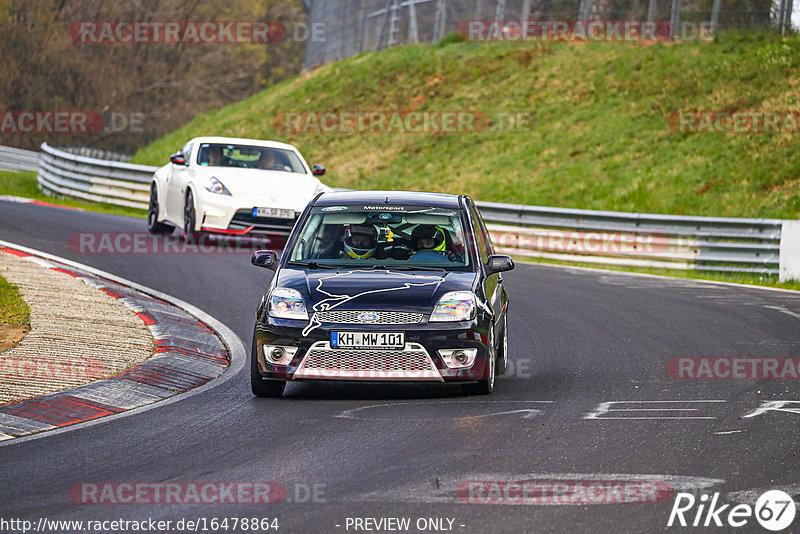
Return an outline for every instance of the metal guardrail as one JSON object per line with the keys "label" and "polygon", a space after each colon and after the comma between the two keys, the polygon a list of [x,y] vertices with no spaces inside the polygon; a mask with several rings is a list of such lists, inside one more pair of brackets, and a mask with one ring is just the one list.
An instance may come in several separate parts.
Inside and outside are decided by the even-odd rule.
{"label": "metal guardrail", "polygon": [[38,183],[45,193],[57,196],[69,196],[91,201],[143,209],[147,209],[149,197],[149,185],[156,167],[105,160],[76,155],[50,146],[43,142],[39,166]]}
{"label": "metal guardrail", "polygon": [[21,171],[34,171],[38,170],[38,165],[40,153],[33,151],[26,150],[9,147],[0,146],[0,170]]}
{"label": "metal guardrail", "polygon": [[698,270],[779,274],[784,220],[699,217],[586,210],[477,202],[488,225],[498,251],[525,256],[570,261]]}
{"label": "metal guardrail", "polygon": [[[710,271],[779,274],[781,280],[800,279],[800,221],[682,216],[587,210],[477,202],[498,252],[530,257],[576,262]],[[38,180],[45,193],[147,209],[149,185],[156,167],[102,160],[71,154],[43,143]]]}

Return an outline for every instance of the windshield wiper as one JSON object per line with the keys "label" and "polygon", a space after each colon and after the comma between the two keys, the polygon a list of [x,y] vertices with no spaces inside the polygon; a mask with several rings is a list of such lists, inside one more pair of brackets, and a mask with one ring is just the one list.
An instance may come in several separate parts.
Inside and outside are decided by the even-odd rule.
{"label": "windshield wiper", "polygon": [[287,262],[288,265],[297,266],[307,267],[311,269],[319,269],[317,268],[326,269],[339,269],[342,267],[333,265],[321,263],[311,260],[313,261],[302,262],[304,261],[291,261]]}
{"label": "windshield wiper", "polygon": [[398,265],[394,265],[388,266],[379,264],[374,266],[373,269],[398,270],[407,271],[411,270],[428,271],[446,271],[446,269],[442,267],[422,266]]}

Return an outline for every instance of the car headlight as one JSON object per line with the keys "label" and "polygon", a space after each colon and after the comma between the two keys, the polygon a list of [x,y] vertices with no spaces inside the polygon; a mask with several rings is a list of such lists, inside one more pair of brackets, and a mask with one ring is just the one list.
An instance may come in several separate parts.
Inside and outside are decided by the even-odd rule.
{"label": "car headlight", "polygon": [[291,319],[297,319],[308,320],[308,315],[302,297],[298,291],[288,288],[274,288],[270,295],[268,313],[271,317]]}
{"label": "car headlight", "polygon": [[469,320],[473,318],[475,310],[475,298],[473,293],[469,291],[455,291],[444,294],[437,303],[430,317],[430,322],[457,321]]}
{"label": "car headlight", "polygon": [[205,189],[213,193],[226,195],[228,196],[232,196],[230,192],[226,187],[220,180],[215,177],[211,177],[208,184]]}

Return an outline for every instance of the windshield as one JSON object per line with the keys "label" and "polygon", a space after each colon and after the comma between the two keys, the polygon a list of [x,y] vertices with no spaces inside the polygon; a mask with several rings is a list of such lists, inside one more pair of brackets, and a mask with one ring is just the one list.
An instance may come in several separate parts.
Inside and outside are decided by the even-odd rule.
{"label": "windshield", "polygon": [[296,153],[291,150],[245,145],[202,143],[198,152],[197,163],[202,166],[231,167],[279,171],[306,174],[306,171]]}
{"label": "windshield", "polygon": [[469,270],[470,262],[460,211],[432,207],[387,205],[369,206],[361,205],[315,207],[302,227],[289,257],[291,264],[301,264],[314,268],[337,267],[374,269],[378,268],[420,270]]}

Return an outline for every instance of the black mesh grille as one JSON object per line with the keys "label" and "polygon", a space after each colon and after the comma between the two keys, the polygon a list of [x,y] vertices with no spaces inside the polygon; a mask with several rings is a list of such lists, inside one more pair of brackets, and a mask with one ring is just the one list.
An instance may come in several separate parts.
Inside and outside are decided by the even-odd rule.
{"label": "black mesh grille", "polygon": [[267,217],[257,217],[252,215],[252,210],[241,209],[236,212],[229,225],[229,229],[234,230],[241,230],[253,226],[253,232],[262,232],[279,233],[288,235],[297,219],[297,215],[292,219],[283,219]]}

